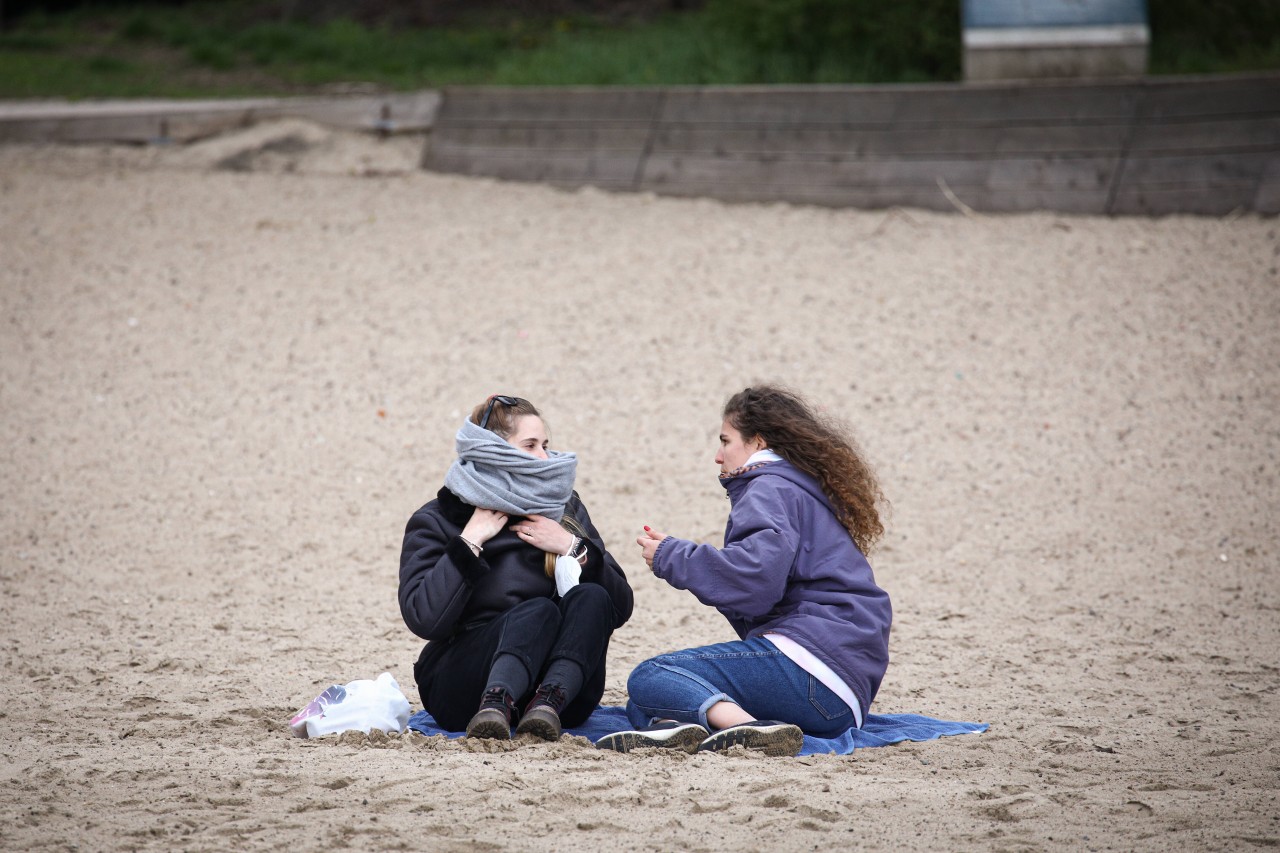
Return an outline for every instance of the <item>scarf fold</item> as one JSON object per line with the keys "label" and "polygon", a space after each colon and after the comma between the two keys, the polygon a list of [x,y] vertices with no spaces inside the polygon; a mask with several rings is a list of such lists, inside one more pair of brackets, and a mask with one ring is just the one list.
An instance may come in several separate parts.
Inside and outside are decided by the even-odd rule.
{"label": "scarf fold", "polygon": [[458,456],[447,473],[444,484],[459,498],[472,506],[501,511],[511,515],[541,515],[559,521],[572,494],[578,457],[572,452],[548,451],[549,458],[545,460],[534,457],[509,444],[494,432],[480,427],[468,419],[458,430],[455,443]]}

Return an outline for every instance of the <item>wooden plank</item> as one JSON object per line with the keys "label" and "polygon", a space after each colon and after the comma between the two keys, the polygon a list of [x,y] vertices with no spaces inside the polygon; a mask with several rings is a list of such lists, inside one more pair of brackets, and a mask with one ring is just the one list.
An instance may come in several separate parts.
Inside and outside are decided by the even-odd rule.
{"label": "wooden plank", "polygon": [[391,93],[379,95],[282,99],[273,107],[269,108],[275,115],[308,119],[327,126],[369,131],[393,133],[422,132],[432,128],[441,101],[439,93],[434,91]]}
{"label": "wooden plank", "polygon": [[663,103],[661,121],[665,123],[740,123],[778,125],[806,124],[911,125],[986,125],[994,123],[1093,121],[1128,121],[1140,96],[1140,87],[1132,83],[1096,86],[1046,84],[1013,87],[1005,86],[856,87],[756,89],[671,89]]}
{"label": "wooden plank", "polygon": [[150,101],[116,101],[86,104],[40,103],[6,109],[0,116],[0,141],[51,142],[110,142],[147,143],[161,141],[185,142],[266,120],[295,117],[334,127],[383,132],[421,132],[432,124],[439,98],[433,91],[372,96],[351,96],[321,98],[246,99],[220,102]]}
{"label": "wooden plank", "polygon": [[664,123],[708,123],[783,126],[820,123],[887,125],[892,123],[902,95],[882,90],[803,88],[743,88],[672,89],[664,100],[660,119]]}
{"label": "wooden plank", "polygon": [[77,143],[110,141],[144,143],[159,139],[161,132],[161,118],[153,116],[96,116],[92,117],[44,117],[0,122],[0,142],[38,143],[52,141],[70,143]]}
{"label": "wooden plank", "polygon": [[[883,184],[866,186],[827,182],[762,186],[747,186],[731,181],[724,182],[686,183],[649,189],[657,194],[688,197],[709,197],[732,202],[781,202],[870,209],[893,207],[911,207],[952,212],[957,209],[938,186]],[[1011,196],[1007,191],[971,187],[965,191],[961,200],[974,210],[986,212],[1008,212],[1046,210],[1095,215],[1104,213],[1105,195],[1094,192],[1059,190],[1026,190]]]}
{"label": "wooden plank", "polygon": [[764,156],[825,157],[835,154],[850,158],[897,159],[938,156],[993,157],[1038,154],[1070,155],[1088,153],[1116,153],[1122,148],[1129,126],[1127,124],[1085,125],[954,127],[920,130],[891,127],[877,130],[825,125],[782,126],[759,125],[748,129],[738,125],[664,124],[655,135],[653,146],[655,153],[713,153],[720,156]]}
{"label": "wooden plank", "polygon": [[658,89],[586,89],[573,87],[550,89],[528,88],[480,88],[452,88],[443,90],[441,107],[438,119],[442,124],[491,121],[502,122],[558,123],[563,121],[630,122],[646,125],[655,119],[662,94]]}
{"label": "wooden plank", "polygon": [[634,182],[661,96],[659,90],[553,89],[480,88],[445,91],[434,133],[423,158],[424,168],[514,180],[539,181],[571,186],[591,184],[612,188],[630,188]]}
{"label": "wooden plank", "polygon": [[939,176],[953,189],[972,186],[992,188],[1057,188],[1105,193],[1117,161],[1113,157],[1046,158],[881,160],[877,161],[726,158],[711,158],[691,156],[671,157],[655,154],[646,164],[640,188],[645,189],[686,181],[701,183],[735,181],[747,187],[795,182],[811,184],[827,180],[861,186],[886,184],[936,187]]}
{"label": "wooden plank", "polygon": [[1129,151],[1135,154],[1162,152],[1204,152],[1238,150],[1280,150],[1280,110],[1273,114],[1241,118],[1204,118],[1193,120],[1152,122],[1143,124],[1135,128]]}
{"label": "wooden plank", "polygon": [[110,142],[136,144],[146,144],[170,141],[187,142],[251,124],[262,116],[256,110],[212,110],[206,111],[182,111],[171,114],[159,112],[56,116],[0,121],[0,141],[38,143],[46,142],[69,143],[91,143]]}
{"label": "wooden plank", "polygon": [[1147,121],[1231,115],[1276,115],[1280,110],[1280,73],[1210,79],[1181,79],[1149,82],[1146,86],[1143,114]]}
{"label": "wooden plank", "polygon": [[637,157],[601,152],[542,152],[536,156],[514,149],[481,149],[466,147],[438,149],[433,144],[428,155],[430,168],[437,171],[524,181],[541,181],[574,185],[592,184],[612,188],[632,188],[637,168]]}
{"label": "wooden plank", "polygon": [[1273,158],[1268,161],[1264,169],[1250,209],[1262,214],[1280,214],[1280,158]]}
{"label": "wooden plank", "polygon": [[1138,87],[1132,84],[1097,84],[1090,86],[1075,84],[1030,84],[1017,86],[959,86],[955,92],[939,92],[928,97],[903,99],[895,118],[896,122],[964,124],[968,123],[999,124],[1087,122],[1125,122],[1132,116],[1140,96]]}
{"label": "wooden plank", "polygon": [[1202,155],[1139,157],[1131,158],[1127,161],[1111,212],[1117,214],[1161,215],[1179,212],[1191,212],[1210,215],[1221,215],[1236,209],[1250,210],[1258,193],[1263,176],[1276,160],[1276,155],[1269,153],[1237,154],[1207,153]]}
{"label": "wooden plank", "polygon": [[[665,90],[478,90],[446,95],[426,161],[429,167],[504,178],[720,198],[739,201],[770,201],[878,207],[900,205],[953,209],[937,184],[940,177],[957,197],[976,210],[1053,210],[1103,214],[1112,195],[1112,212],[1223,212],[1244,205],[1280,206],[1275,160],[1280,149],[1280,104],[1261,109],[1280,74],[1245,80],[954,86],[734,88],[676,88]],[[1214,103],[1217,83],[1225,97]]]}
{"label": "wooden plank", "polygon": [[759,161],[693,160],[685,159],[650,163],[638,188],[666,194],[703,195],[741,201],[789,200],[798,203],[843,204],[855,206],[921,206],[923,199],[941,199],[940,203],[924,205],[936,209],[955,209],[938,184],[939,177],[966,204],[978,210],[995,211],[1050,209],[1078,213],[1101,213],[1105,210],[1108,188],[1115,162],[1114,158],[1090,158],[1050,161],[1040,158],[1021,160],[888,161],[830,164],[794,161]]}
{"label": "wooden plank", "polygon": [[1121,190],[1128,185],[1136,187],[1196,187],[1210,192],[1240,185],[1256,188],[1268,166],[1276,157],[1276,153],[1232,153],[1208,152],[1197,154],[1162,156],[1130,156],[1126,162]]}
{"label": "wooden plank", "polygon": [[1233,187],[1220,187],[1212,193],[1206,193],[1203,188],[1191,187],[1129,187],[1118,193],[1109,213],[1113,215],[1148,216],[1160,216],[1192,213],[1196,215],[1223,216],[1234,212],[1250,210],[1255,196],[1253,186],[1241,185]]}
{"label": "wooden plank", "polygon": [[643,149],[650,132],[648,127],[635,127],[575,122],[568,124],[485,123],[481,125],[455,123],[442,126],[435,134],[436,143],[484,148],[520,148],[534,152],[542,150],[629,150],[639,154]]}
{"label": "wooden plank", "polygon": [[661,195],[698,198],[714,198],[722,201],[741,203],[765,203],[782,202],[794,204],[810,204],[834,207],[855,207],[867,209],[894,207],[911,207],[940,210],[955,210],[936,187],[931,191],[926,188],[886,186],[870,187],[849,187],[825,183],[808,185],[778,186],[767,188],[745,188],[732,182],[699,184],[686,183],[649,190]]}

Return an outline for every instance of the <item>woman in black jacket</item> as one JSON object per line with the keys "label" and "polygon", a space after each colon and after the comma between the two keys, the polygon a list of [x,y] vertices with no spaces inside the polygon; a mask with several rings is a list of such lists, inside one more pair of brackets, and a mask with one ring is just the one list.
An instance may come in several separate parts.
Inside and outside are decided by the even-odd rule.
{"label": "woman in black jacket", "polygon": [[617,561],[608,553],[573,486],[577,460],[575,454],[549,450],[548,431],[537,409],[525,399],[496,395],[476,407],[457,433],[457,456],[436,498],[418,510],[408,522],[402,549],[398,598],[403,618],[411,631],[428,641],[413,670],[423,706],[445,730],[465,730],[469,737],[510,738],[513,719],[520,718],[515,732],[555,741],[565,726],[581,725],[597,706],[604,691],[606,654],[611,632],[626,622],[632,612],[632,591]]}

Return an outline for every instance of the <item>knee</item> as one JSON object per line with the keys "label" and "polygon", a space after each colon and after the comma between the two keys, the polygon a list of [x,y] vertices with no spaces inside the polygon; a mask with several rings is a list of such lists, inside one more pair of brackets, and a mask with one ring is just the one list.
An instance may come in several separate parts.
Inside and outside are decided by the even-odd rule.
{"label": "knee", "polygon": [[627,690],[629,696],[643,703],[663,675],[663,671],[657,663],[657,658],[652,658],[641,663],[634,668],[628,677]]}
{"label": "knee", "polygon": [[518,618],[522,621],[529,621],[540,623],[545,630],[553,631],[559,627],[561,620],[561,611],[552,600],[545,598],[534,598],[522,602],[516,605],[508,612],[509,616]]}
{"label": "knee", "polygon": [[567,592],[561,601],[562,608],[566,610],[570,608],[585,608],[592,611],[608,612],[613,605],[606,589],[595,583],[583,583],[575,586]]}

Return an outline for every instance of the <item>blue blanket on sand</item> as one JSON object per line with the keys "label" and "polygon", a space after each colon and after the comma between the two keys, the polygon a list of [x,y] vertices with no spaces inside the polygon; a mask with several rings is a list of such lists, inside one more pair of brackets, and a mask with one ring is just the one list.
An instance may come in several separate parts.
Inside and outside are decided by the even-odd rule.
{"label": "blue blanket on sand", "polygon": [[[906,741],[927,741],[943,736],[984,732],[989,724],[947,721],[914,714],[875,715],[869,714],[862,729],[851,729],[834,738],[827,739],[805,735],[801,755],[834,753],[839,754],[851,754],[857,748],[879,747]],[[594,742],[605,735],[632,728],[623,708],[615,706],[599,706],[583,726],[564,730],[569,734],[585,737]],[[425,735],[443,734],[450,737],[460,737],[464,733],[444,731],[426,711],[419,711],[410,717],[408,727]]]}

